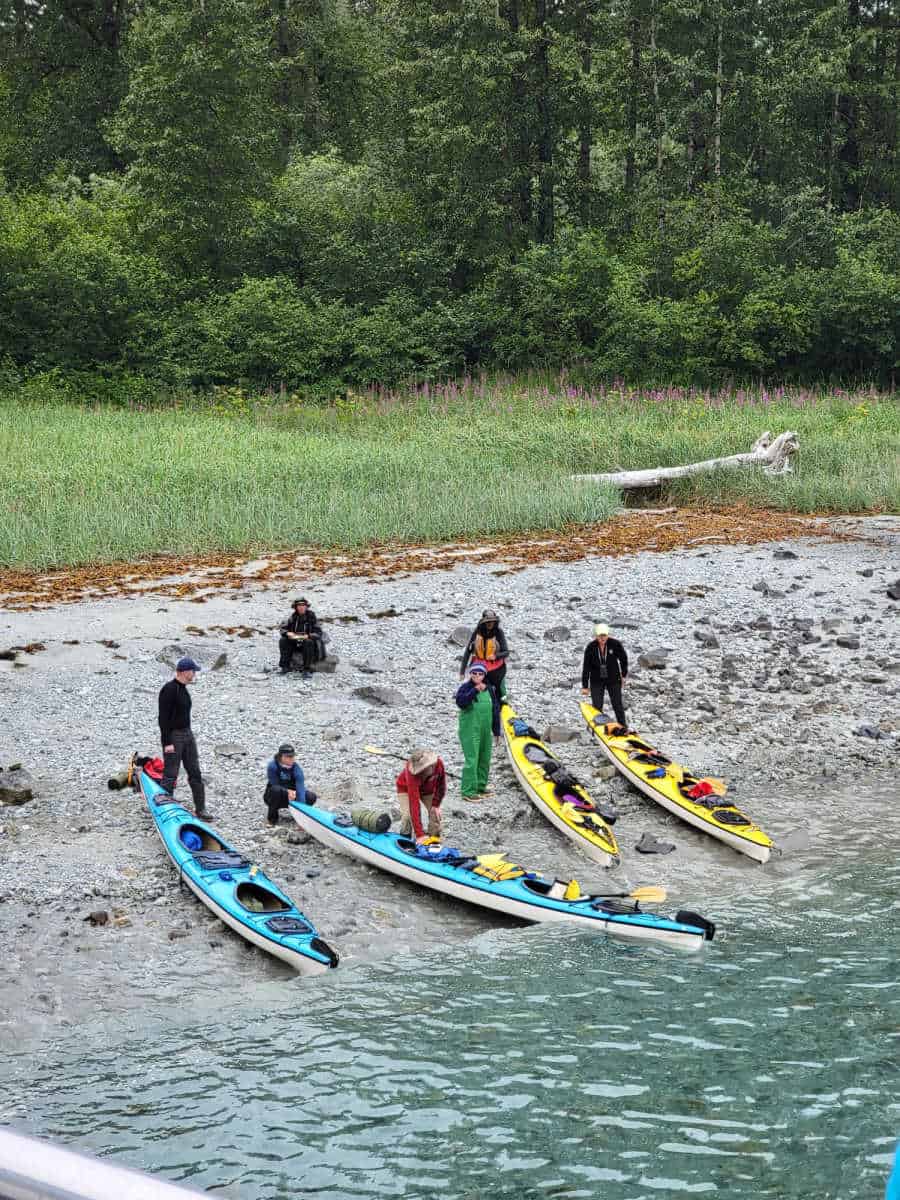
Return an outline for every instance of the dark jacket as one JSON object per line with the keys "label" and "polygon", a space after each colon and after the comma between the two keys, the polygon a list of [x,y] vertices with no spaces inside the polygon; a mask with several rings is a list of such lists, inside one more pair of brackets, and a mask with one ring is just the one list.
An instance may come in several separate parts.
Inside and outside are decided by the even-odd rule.
{"label": "dark jacket", "polygon": [[[478,691],[470,680],[467,680],[460,685],[455,695],[456,704],[461,709],[468,709],[476,698]],[[495,737],[499,737],[501,732],[500,717],[500,703],[497,689],[488,683],[487,690],[492,700],[492,732]]]}
{"label": "dark jacket", "polygon": [[192,698],[186,685],[173,678],[161,688],[158,698],[158,719],[163,746],[171,744],[173,731],[177,729],[191,729],[191,719]]}
{"label": "dark jacket", "polygon": [[281,764],[274,758],[268,762],[267,771],[267,793],[269,788],[277,788],[295,790],[297,802],[305,803],[306,793],[304,775],[301,767],[295,762],[289,770]]}
{"label": "dark jacket", "polygon": [[[605,661],[601,656],[599,646],[595,638],[585,648],[582,671],[582,688],[588,688],[592,681],[598,683],[610,681],[615,684],[628,676],[628,658],[622,643],[610,636],[607,640]],[[605,678],[603,672],[604,665],[606,673]]]}
{"label": "dark jacket", "polygon": [[321,639],[323,634],[315,614],[311,609],[307,609],[306,613],[301,615],[295,609],[281,628],[283,632],[288,633],[303,634]]}
{"label": "dark jacket", "polygon": [[[464,674],[471,657],[480,658],[476,653],[476,640],[480,635],[483,639],[488,636],[486,630],[485,623],[481,622],[475,629],[470,637],[462,656],[460,664],[460,673]],[[498,623],[490,636],[496,640],[496,646],[493,658],[499,660],[505,660],[509,653],[505,635]]]}

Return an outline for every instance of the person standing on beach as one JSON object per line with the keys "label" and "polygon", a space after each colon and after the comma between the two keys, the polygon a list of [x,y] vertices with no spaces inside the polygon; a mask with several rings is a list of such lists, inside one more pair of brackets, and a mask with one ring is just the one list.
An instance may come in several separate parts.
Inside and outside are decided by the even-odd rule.
{"label": "person standing on beach", "polygon": [[[428,837],[440,838],[442,831],[442,817],[441,804],[446,794],[446,777],[444,763],[435,751],[426,749],[414,750],[403,770],[397,777],[396,784],[402,816],[401,836],[414,835],[417,843]],[[428,819],[427,834],[423,829],[421,814],[422,805],[426,810]]]}
{"label": "person standing on beach", "polygon": [[500,627],[498,614],[493,610],[485,609],[464,650],[460,664],[460,681],[465,679],[467,665],[470,659],[479,660],[485,664],[488,684],[495,688],[500,698],[505,700],[506,694],[505,678],[507,670],[508,647],[504,632]]}
{"label": "person standing on beach", "polygon": [[310,666],[324,656],[324,642],[322,630],[314,613],[305,596],[292,601],[292,613],[282,627],[279,642],[280,661],[279,665],[281,674],[286,674],[290,671],[294,653],[301,653],[304,678],[312,678]]}
{"label": "person standing on beach", "polygon": [[208,820],[213,816],[205,807],[205,787],[200,768],[197,746],[191,726],[192,701],[188,688],[201,668],[191,657],[182,657],[176,663],[175,676],[161,688],[158,698],[158,716],[163,752],[164,769],[161,784],[162,789],[171,796],[174,790],[180,767],[185,767],[197,817]]}
{"label": "person standing on beach", "polygon": [[473,803],[493,793],[488,783],[492,752],[492,737],[500,737],[500,702],[496,689],[487,682],[487,668],[483,662],[475,661],[469,665],[469,677],[457,690],[455,700],[459,708],[458,733],[465,760],[461,783],[462,800]]}
{"label": "person standing on beach", "polygon": [[609,627],[604,624],[596,624],[594,628],[594,638],[585,649],[582,668],[582,694],[591,696],[591,702],[599,711],[603,709],[604,691],[608,692],[619,725],[626,726],[626,717],[622,697],[622,687],[628,675],[628,657],[621,642],[611,637]]}

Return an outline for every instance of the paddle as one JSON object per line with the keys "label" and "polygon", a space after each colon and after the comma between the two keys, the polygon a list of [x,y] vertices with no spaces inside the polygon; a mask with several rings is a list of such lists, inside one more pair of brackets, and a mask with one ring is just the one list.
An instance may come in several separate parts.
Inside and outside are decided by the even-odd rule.
{"label": "paddle", "polygon": [[[405,762],[408,761],[408,756],[395,752],[389,751],[373,745],[365,745],[362,749],[366,752],[374,755],[394,758]],[[459,776],[445,767],[445,773],[449,778],[458,779]]]}
{"label": "paddle", "polygon": [[664,888],[657,886],[646,886],[637,888],[628,893],[595,893],[608,898],[629,898],[648,903],[663,903],[667,897],[667,893]]}

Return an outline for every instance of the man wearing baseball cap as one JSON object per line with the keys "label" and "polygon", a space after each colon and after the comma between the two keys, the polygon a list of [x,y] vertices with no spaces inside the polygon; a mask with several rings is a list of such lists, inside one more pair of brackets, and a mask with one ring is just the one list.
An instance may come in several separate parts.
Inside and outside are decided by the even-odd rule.
{"label": "man wearing baseball cap", "polygon": [[605,624],[596,624],[593,629],[594,638],[585,649],[582,671],[582,694],[590,694],[593,707],[603,710],[604,691],[608,691],[616,719],[620,725],[626,726],[625,710],[622,699],[622,686],[628,674],[628,657],[621,642],[611,637],[609,627]]}
{"label": "man wearing baseball cap", "polygon": [[207,820],[213,819],[205,806],[205,787],[200,768],[197,746],[191,727],[191,715],[192,701],[187,685],[193,682],[196,674],[201,668],[191,657],[184,656],[176,663],[175,676],[160,689],[158,700],[158,717],[164,757],[164,771],[161,783],[163,790],[172,795],[180,767],[184,764],[197,816]]}

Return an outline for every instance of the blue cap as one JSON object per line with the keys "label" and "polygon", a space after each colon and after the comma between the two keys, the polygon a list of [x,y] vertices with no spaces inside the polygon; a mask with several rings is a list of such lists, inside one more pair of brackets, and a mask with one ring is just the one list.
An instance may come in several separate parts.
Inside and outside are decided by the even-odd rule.
{"label": "blue cap", "polygon": [[179,672],[191,670],[198,671],[202,669],[198,663],[193,658],[186,656],[181,658],[177,661],[175,669]]}
{"label": "blue cap", "polygon": [[468,669],[468,673],[470,674],[476,671],[479,671],[486,675],[487,673],[487,668],[484,662],[477,660],[471,662]]}

